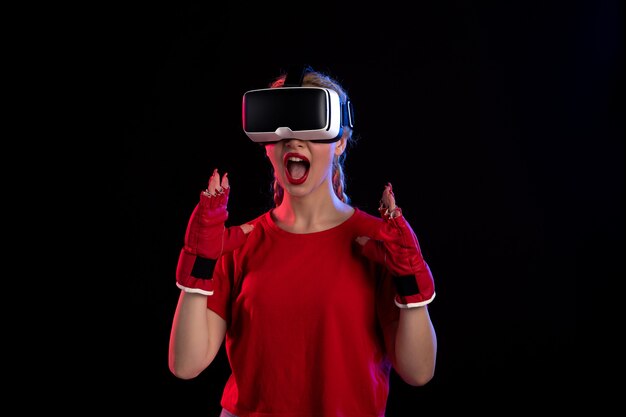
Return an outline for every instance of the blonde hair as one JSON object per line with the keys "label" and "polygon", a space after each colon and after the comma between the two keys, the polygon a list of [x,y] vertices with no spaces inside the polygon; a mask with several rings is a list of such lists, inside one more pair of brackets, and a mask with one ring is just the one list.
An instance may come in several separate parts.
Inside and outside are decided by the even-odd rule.
{"label": "blonde hair", "polygon": [[[343,166],[347,149],[353,140],[353,129],[348,126],[343,127],[342,139],[346,139],[346,149],[339,156],[335,156],[332,165],[332,183],[335,193],[339,199],[345,203],[349,203],[350,199],[346,193],[346,183]],[[307,86],[327,88],[331,89],[337,92],[343,104],[347,101],[348,96],[346,92],[339,83],[328,75],[314,70],[309,67],[305,70],[305,74],[302,82],[302,86]],[[277,206],[282,202],[284,194],[284,190],[275,177],[273,183],[274,204]],[[279,88],[284,85],[287,74],[282,74],[269,84],[270,88]]]}

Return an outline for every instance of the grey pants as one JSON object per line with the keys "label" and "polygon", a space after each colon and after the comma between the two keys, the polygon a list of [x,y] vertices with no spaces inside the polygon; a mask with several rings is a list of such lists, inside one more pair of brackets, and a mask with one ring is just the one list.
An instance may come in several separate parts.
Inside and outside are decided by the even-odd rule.
{"label": "grey pants", "polygon": [[223,408],[219,417],[238,417],[233,414],[224,409]]}

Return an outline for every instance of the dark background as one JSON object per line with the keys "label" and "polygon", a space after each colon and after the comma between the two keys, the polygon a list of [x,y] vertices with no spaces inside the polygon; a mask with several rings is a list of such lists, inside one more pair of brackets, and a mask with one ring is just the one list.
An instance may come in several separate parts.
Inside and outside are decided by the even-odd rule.
{"label": "dark background", "polygon": [[180,415],[216,416],[228,366],[223,352],[199,378],[189,381],[177,380],[167,368],[169,330],[179,292],[173,280],[189,215],[214,166],[229,173],[232,187],[229,223],[240,224],[269,208],[271,171],[262,149],[242,133],[240,115],[241,96],[248,89],[264,87],[292,62],[304,62],[340,80],[355,104],[358,143],[350,149],[346,160],[347,190],[353,204],[374,213],[385,182],[392,181],[398,202],[417,234],[436,280],[437,297],[429,309],[438,334],[439,348],[436,376],[426,387],[410,387],[393,376],[387,417],[457,410],[503,413],[525,410],[578,410],[587,405],[599,411],[612,397],[612,341],[620,333],[611,321],[616,304],[607,302],[624,273],[623,3],[618,1],[529,2],[525,1],[439,1],[400,6],[393,4],[330,5],[317,3],[202,5],[173,4],[127,5],[94,12],[99,30],[90,47],[97,58],[91,62],[98,75],[87,84],[103,97],[101,131],[106,137],[97,151],[104,160],[102,186],[110,206],[101,230],[108,239],[101,267],[108,280],[98,310],[104,319],[93,342],[101,352],[84,374],[103,380],[92,406],[140,413],[175,412]]}

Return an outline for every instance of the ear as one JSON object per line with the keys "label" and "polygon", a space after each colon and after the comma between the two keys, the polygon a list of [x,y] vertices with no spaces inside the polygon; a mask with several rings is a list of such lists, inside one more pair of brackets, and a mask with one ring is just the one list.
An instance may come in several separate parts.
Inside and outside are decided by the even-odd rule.
{"label": "ear", "polygon": [[345,150],[347,142],[347,140],[344,135],[342,137],[340,140],[336,142],[335,153],[336,156],[340,156]]}

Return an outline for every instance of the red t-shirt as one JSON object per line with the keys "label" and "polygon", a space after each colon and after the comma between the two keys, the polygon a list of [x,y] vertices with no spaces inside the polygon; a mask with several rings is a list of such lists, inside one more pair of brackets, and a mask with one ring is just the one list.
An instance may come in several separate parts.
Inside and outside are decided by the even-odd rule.
{"label": "red t-shirt", "polygon": [[338,416],[361,417],[383,417],[388,396],[391,364],[385,350],[383,328],[398,319],[399,309],[395,304],[393,282],[384,269],[360,255],[355,249],[355,238],[379,219],[356,208],[354,214],[343,223],[328,230],[306,234],[295,234],[279,229],[268,212],[251,222],[255,225],[244,246],[232,253],[221,257],[214,271],[214,294],[208,297],[208,307],[227,320],[226,349],[232,371],[224,389],[221,406],[239,417],[333,417]]}

